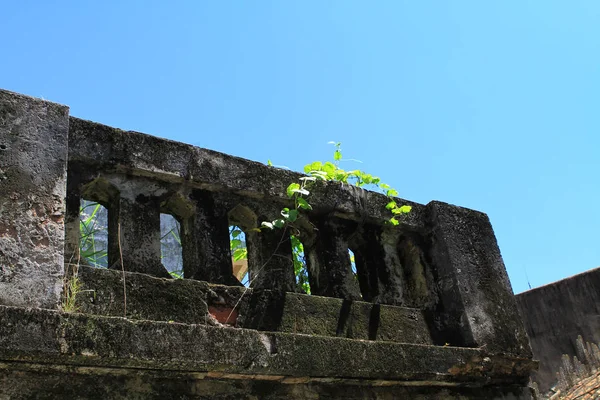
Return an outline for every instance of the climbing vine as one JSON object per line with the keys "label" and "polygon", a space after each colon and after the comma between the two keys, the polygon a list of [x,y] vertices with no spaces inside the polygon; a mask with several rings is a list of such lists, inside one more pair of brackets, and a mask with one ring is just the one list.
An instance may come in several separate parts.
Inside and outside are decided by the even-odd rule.
{"label": "climbing vine", "polygon": [[[312,209],[309,199],[311,186],[317,181],[333,181],[357,186],[363,188],[367,187],[381,192],[387,196],[389,200],[385,207],[391,213],[387,223],[395,226],[399,224],[398,217],[411,211],[411,205],[399,205],[394,198],[398,195],[397,191],[377,177],[358,169],[346,171],[338,166],[342,160],[341,142],[329,142],[334,145],[333,161],[322,162],[318,161],[305,165],[304,171],[307,175],[299,178],[299,182],[292,182],[286,189],[287,196],[293,201],[293,208],[284,208],[280,211],[281,216],[271,221],[263,221],[260,228],[275,229],[289,228],[292,232],[291,239],[294,270],[298,286],[304,291],[310,294],[310,287],[308,283],[308,275],[306,265],[304,261],[304,248],[298,237],[301,231],[295,226],[298,219],[302,217],[302,213]],[[272,166],[271,160],[267,164]]]}

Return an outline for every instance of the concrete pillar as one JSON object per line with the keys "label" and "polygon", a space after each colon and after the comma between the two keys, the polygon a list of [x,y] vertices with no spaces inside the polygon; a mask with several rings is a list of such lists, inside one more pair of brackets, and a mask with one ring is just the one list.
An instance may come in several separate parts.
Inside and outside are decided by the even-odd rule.
{"label": "concrete pillar", "polygon": [[376,303],[395,305],[404,305],[404,288],[403,275],[397,247],[399,235],[397,231],[387,230],[379,226],[365,226],[361,230],[355,241],[351,244],[351,248],[354,253],[359,281],[364,300]]}
{"label": "concrete pillar", "polygon": [[[121,269],[120,259],[122,254],[123,267],[127,271],[144,273],[163,278],[170,278],[171,276],[161,262],[160,231],[160,204],[156,197],[138,195],[133,199],[121,196],[118,202],[118,207],[109,207],[109,245],[110,268]],[[114,231],[120,232],[120,243],[115,243],[114,239],[119,240]],[[115,246],[121,248],[117,258],[117,251],[113,250]],[[115,228],[115,217],[119,218]],[[113,211],[118,208],[118,212]]]}
{"label": "concrete pillar", "polygon": [[201,190],[195,190],[191,196],[196,203],[196,214],[182,221],[181,235],[184,267],[184,278],[189,279],[203,280],[214,283],[238,286],[242,284],[234,276],[230,248],[227,211],[215,202],[214,194]]}
{"label": "concrete pillar", "polygon": [[438,311],[437,322],[450,345],[476,347],[481,347],[492,353],[503,353],[527,357],[531,357],[531,351],[510,284],[491,224],[486,214],[440,202],[432,202],[427,205],[427,222],[431,233],[429,255],[437,276],[437,284],[441,307]]}
{"label": "concrete pillar", "polygon": [[315,222],[316,230],[316,238],[311,244],[304,247],[307,255],[311,293],[316,295],[341,298],[349,300],[361,300],[361,295],[358,283],[352,271],[347,237],[352,230],[346,222],[328,217]]}
{"label": "concrete pillar", "polygon": [[64,270],[64,227],[69,125],[68,107],[61,105],[0,90],[0,304],[55,309],[60,305]]}
{"label": "concrete pillar", "polygon": [[275,229],[273,230],[265,229],[260,232],[251,231],[246,234],[248,253],[248,260],[251,283],[251,287],[259,289],[268,289],[285,292],[294,292],[296,286],[292,254],[290,235],[287,229]]}

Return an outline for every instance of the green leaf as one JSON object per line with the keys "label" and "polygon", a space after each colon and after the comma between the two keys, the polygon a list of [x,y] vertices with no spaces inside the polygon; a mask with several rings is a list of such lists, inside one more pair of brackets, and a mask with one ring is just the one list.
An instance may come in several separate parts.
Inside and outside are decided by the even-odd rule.
{"label": "green leaf", "polygon": [[315,162],[308,164],[304,166],[304,171],[305,173],[309,173],[311,171],[320,171],[322,167],[323,163],[319,161],[315,161]]}
{"label": "green leaf", "polygon": [[337,161],[341,160],[342,158],[342,154],[340,150],[339,149],[339,148],[335,150],[334,155],[334,160]]}
{"label": "green leaf", "polygon": [[269,160],[271,159],[267,160],[267,165],[269,166],[273,166],[273,164],[271,160]]}
{"label": "green leaf", "polygon": [[397,203],[394,201],[390,201],[385,207],[386,209],[391,210],[396,208],[397,207]]}
{"label": "green leaf", "polygon": [[391,219],[390,217],[389,223],[390,223],[395,226],[399,225],[399,221],[393,217]]}
{"label": "green leaf", "polygon": [[233,253],[233,257],[234,261],[239,261],[245,259],[247,259],[247,248],[243,247],[245,248],[240,248],[236,249]]}
{"label": "green leaf", "polygon": [[289,211],[288,220],[291,222],[293,222],[297,220],[299,212],[298,211],[298,210],[293,209]]}
{"label": "green leaf", "polygon": [[327,162],[322,166],[322,170],[327,173],[327,175],[328,179],[329,179],[334,176],[334,174],[337,168],[336,167],[333,163],[329,162]]}
{"label": "green leaf", "polygon": [[297,199],[298,203],[298,207],[304,209],[308,210],[312,210],[312,206],[303,198],[300,197]]}
{"label": "green leaf", "polygon": [[396,197],[398,196],[398,192],[394,189],[389,189],[388,191],[387,189],[386,195],[390,197]]}
{"label": "green leaf", "polygon": [[296,183],[291,183],[286,189],[288,197],[290,197],[290,198],[294,196],[295,190],[301,189],[300,188],[300,184]]}
{"label": "green leaf", "polygon": [[385,190],[390,189],[390,186],[387,184],[383,183],[380,185],[381,189]]}
{"label": "green leaf", "polygon": [[242,231],[238,229],[234,229],[231,234],[233,238],[237,238],[241,233],[242,235]]}
{"label": "green leaf", "polygon": [[412,207],[407,205],[404,205],[399,208],[399,209],[401,213],[406,214],[404,213],[409,213],[412,209]]}
{"label": "green leaf", "polygon": [[278,228],[283,228],[285,225],[285,221],[282,219],[277,219],[273,221],[273,226],[277,227]]}
{"label": "green leaf", "polygon": [[348,175],[342,170],[338,170],[333,177],[333,180],[339,182],[347,183]]}
{"label": "green leaf", "polygon": [[230,241],[230,245],[231,249],[234,249],[241,246],[242,245],[242,241],[238,239],[233,239]]}
{"label": "green leaf", "polygon": [[300,243],[299,239],[295,236],[294,235],[290,235],[290,239],[293,249],[295,249]]}

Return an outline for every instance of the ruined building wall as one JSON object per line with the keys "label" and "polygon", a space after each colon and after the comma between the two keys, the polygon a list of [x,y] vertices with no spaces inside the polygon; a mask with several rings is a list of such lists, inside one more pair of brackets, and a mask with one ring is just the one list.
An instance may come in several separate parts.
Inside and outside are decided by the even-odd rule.
{"label": "ruined building wall", "polygon": [[586,342],[600,343],[600,267],[517,295],[517,303],[527,331],[535,358],[540,361],[540,368],[532,377],[538,384],[542,393],[547,391],[557,381],[556,374],[561,366],[561,356],[566,353],[572,357],[578,355],[576,341],[580,334]]}
{"label": "ruined building wall", "polygon": [[[262,221],[275,219],[290,204],[285,188],[303,175],[232,156],[131,131],[125,131],[69,116],[67,107],[0,90],[0,328],[0,398],[104,398],[342,399],[446,398],[529,399],[528,375],[535,367],[525,330],[517,316],[517,307],[489,219],[484,213],[434,201],[426,205],[395,199],[413,207],[398,226],[388,225],[387,196],[334,182],[321,182],[311,189],[312,208],[292,230],[256,231]],[[82,200],[100,203],[107,209],[107,268],[93,268],[80,257],[80,216]],[[170,214],[181,226],[183,279],[173,279],[161,258],[161,214]],[[229,226],[238,225],[246,232],[250,286],[244,287],[232,270]],[[307,295],[296,284],[292,260],[291,233],[303,240],[312,295]],[[355,255],[357,272],[352,271],[349,250]]]}

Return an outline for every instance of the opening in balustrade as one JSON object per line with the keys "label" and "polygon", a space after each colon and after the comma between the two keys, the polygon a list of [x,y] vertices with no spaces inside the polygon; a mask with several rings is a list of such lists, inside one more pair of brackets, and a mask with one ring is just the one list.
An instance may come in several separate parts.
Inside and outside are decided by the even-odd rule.
{"label": "opening in balustrade", "polygon": [[298,236],[290,235],[290,237],[292,248],[292,261],[294,268],[294,272],[296,280],[297,291],[301,293],[311,294],[306,257],[304,250],[304,245]]}
{"label": "opening in balustrade", "polygon": [[80,234],[79,248],[80,260],[93,267],[100,268],[108,268],[108,210],[102,205],[93,201],[81,199],[80,204],[79,234]]}
{"label": "opening in balustrade", "polygon": [[358,285],[360,290],[360,295],[361,299],[363,298],[362,289],[361,290],[360,279],[357,269],[356,255],[349,247],[348,249],[348,254],[350,262],[351,270],[355,281]]}
{"label": "opening in balustrade", "polygon": [[178,279],[184,278],[183,257],[181,235],[181,227],[180,223],[173,215],[161,213],[160,216],[160,227],[161,231],[160,235],[161,255],[161,261],[171,276]]}
{"label": "opening in balustrade", "polygon": [[246,239],[246,235],[242,228],[236,225],[229,225],[230,247],[234,275],[244,286],[248,287],[250,284],[248,270],[248,253]]}

